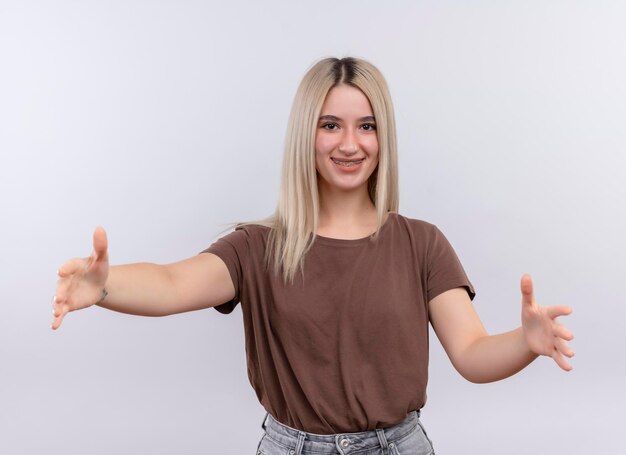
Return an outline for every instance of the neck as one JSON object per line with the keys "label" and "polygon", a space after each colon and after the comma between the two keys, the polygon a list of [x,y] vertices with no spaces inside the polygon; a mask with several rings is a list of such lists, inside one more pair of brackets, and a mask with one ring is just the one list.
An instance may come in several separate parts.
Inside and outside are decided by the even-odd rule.
{"label": "neck", "polygon": [[377,224],[377,211],[369,196],[366,186],[353,191],[343,191],[320,186],[319,191],[320,211],[319,215],[318,234],[325,236],[362,236],[364,232],[374,231]]}

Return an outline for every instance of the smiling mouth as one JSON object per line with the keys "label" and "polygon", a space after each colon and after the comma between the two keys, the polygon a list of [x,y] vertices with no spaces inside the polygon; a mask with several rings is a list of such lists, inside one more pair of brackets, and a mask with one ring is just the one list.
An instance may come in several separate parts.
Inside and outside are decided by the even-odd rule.
{"label": "smiling mouth", "polygon": [[331,157],[331,160],[336,164],[343,166],[349,167],[358,165],[363,162],[365,158],[364,158],[357,160],[340,160]]}

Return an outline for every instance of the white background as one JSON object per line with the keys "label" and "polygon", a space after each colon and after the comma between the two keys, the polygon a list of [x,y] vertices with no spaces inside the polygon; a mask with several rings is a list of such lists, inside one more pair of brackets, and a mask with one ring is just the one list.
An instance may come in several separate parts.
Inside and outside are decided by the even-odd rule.
{"label": "white background", "polygon": [[436,223],[452,242],[479,294],[474,302],[488,331],[495,333],[518,327],[520,307],[519,279],[525,271],[533,275],[540,304],[568,303],[575,311],[565,322],[575,332],[573,371],[567,374],[543,357],[513,378],[489,385],[469,384],[454,371],[434,335],[431,339],[430,397],[421,417],[439,454],[622,454],[623,360],[625,217],[626,89],[626,5],[620,1],[442,1],[378,2],[361,0],[336,2],[250,1],[0,1],[0,454],[254,454],[264,412],[247,380],[241,309],[228,316],[209,310],[163,318],[142,318],[94,308],[69,315],[58,333],[49,329],[57,268],[68,258],[90,254],[92,229],[101,224],[109,234],[111,263],[172,262],[196,254],[210,244],[230,222],[264,217],[275,208],[286,123],[294,91],[307,68],[321,56],[365,57],[379,67],[389,82],[398,118],[402,214]]}

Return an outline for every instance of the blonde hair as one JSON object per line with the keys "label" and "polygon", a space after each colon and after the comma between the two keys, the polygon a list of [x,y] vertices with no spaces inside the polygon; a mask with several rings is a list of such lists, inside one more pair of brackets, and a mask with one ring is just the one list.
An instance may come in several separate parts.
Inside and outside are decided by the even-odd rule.
{"label": "blonde hair", "polygon": [[297,271],[303,271],[304,258],[314,241],[319,215],[319,198],[315,157],[315,141],[316,129],[323,104],[329,91],[337,85],[344,84],[360,89],[369,100],[375,117],[379,150],[379,164],[367,183],[369,195],[377,210],[377,228],[373,238],[377,236],[388,212],[397,212],[399,203],[397,153],[395,121],[391,99],[385,79],[377,68],[365,60],[350,57],[342,59],[326,58],[317,62],[308,70],[300,84],[294,99],[288,124],[284,153],[281,184],[278,205],[275,213],[268,218],[260,221],[243,223],[239,225],[260,224],[271,228],[266,251],[266,265],[277,275],[281,274],[285,283],[292,283]]}

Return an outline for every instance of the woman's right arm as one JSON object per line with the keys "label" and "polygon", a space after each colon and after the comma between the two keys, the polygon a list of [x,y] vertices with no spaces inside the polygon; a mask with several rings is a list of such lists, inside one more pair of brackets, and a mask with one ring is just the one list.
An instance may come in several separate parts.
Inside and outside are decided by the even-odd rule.
{"label": "woman's right arm", "polygon": [[[200,254],[189,259],[166,265],[140,263],[108,267],[108,248],[106,234],[102,228],[97,228],[94,234],[94,251],[90,257],[70,260],[58,270],[59,279],[53,304],[54,321],[51,329],[58,329],[66,313],[97,304],[104,308],[130,314],[148,316],[162,316],[212,307],[234,299],[235,292],[231,277],[225,264],[219,257],[209,253]],[[105,287],[108,294],[101,302],[102,291]]]}

